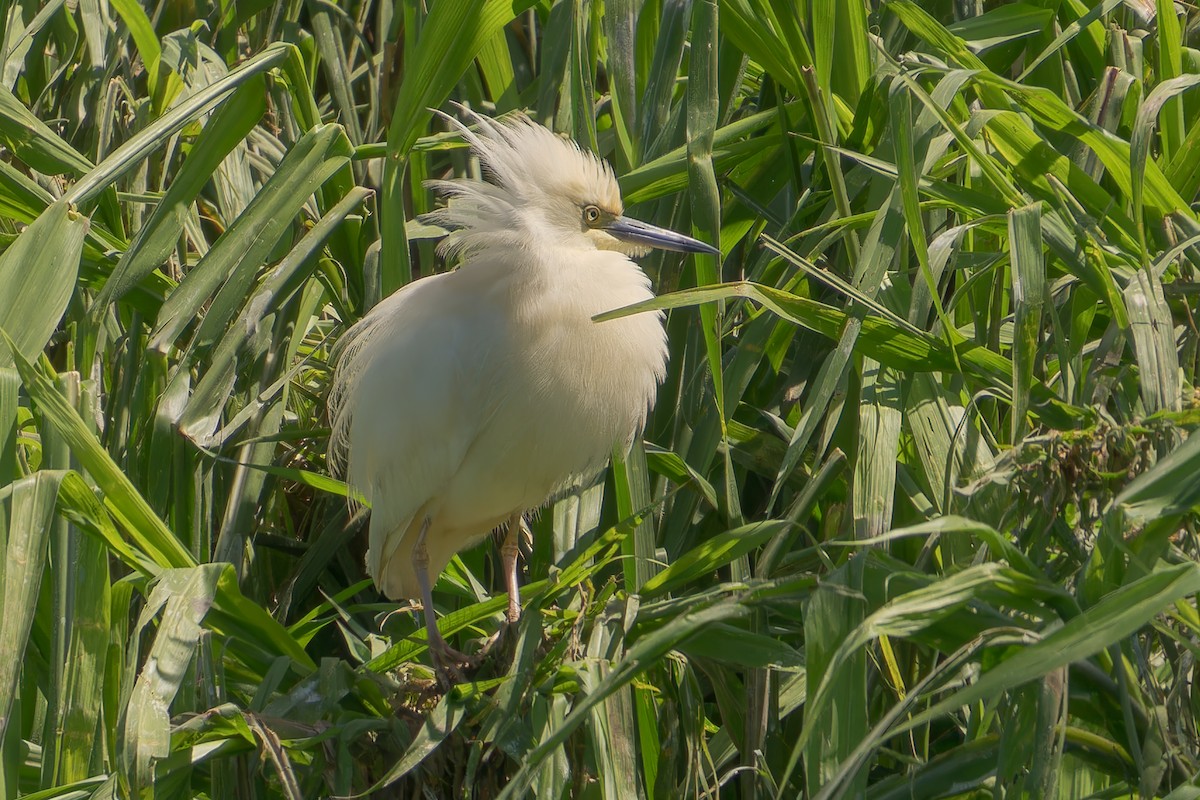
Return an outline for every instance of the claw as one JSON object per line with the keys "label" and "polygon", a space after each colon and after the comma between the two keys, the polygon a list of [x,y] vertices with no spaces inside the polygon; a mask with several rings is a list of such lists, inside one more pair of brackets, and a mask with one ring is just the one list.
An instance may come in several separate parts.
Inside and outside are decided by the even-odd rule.
{"label": "claw", "polygon": [[439,634],[434,640],[431,636],[429,650],[438,683],[446,691],[466,681],[463,670],[472,670],[477,667],[482,655],[470,656],[449,646]]}

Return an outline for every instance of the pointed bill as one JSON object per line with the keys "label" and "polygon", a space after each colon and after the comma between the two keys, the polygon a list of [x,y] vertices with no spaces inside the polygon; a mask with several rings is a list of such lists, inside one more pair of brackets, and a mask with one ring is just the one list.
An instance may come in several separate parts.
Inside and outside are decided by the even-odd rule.
{"label": "pointed bill", "polygon": [[720,256],[720,251],[710,245],[680,233],[645,223],[622,215],[603,227],[605,231],[620,240],[633,244],[685,253],[702,253],[710,255]]}

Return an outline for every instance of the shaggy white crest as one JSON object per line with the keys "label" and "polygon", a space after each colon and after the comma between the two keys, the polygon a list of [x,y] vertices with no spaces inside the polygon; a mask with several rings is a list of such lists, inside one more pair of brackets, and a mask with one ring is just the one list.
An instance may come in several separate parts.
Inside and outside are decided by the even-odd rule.
{"label": "shaggy white crest", "polygon": [[429,584],[454,555],[507,521],[509,534],[503,549],[510,620],[519,614],[516,574],[517,538],[523,513],[542,505],[562,488],[603,468],[614,448],[626,448],[643,427],[665,369],[667,351],[661,313],[646,313],[595,324],[594,315],[652,298],[649,281],[627,254],[653,246],[688,252],[717,252],[692,238],[624,218],[616,179],[606,163],[520,115],[499,122],[472,115],[475,130],[457,124],[494,183],[460,179],[435,183],[451,200],[430,218],[453,231],[442,247],[461,257],[459,269],[419,279],[383,301],[341,337],[329,400],[331,423],[329,462],[372,507],[367,567],[377,586],[390,598],[422,598],[434,657],[454,655],[437,632]]}
{"label": "shaggy white crest", "polygon": [[[451,118],[445,117],[470,144],[493,183],[464,179],[426,182],[449,199],[446,206],[421,218],[452,231],[438,248],[444,258],[467,258],[484,248],[500,246],[523,247],[538,243],[546,221],[578,229],[579,217],[577,209],[589,203],[618,218],[623,210],[618,183],[608,163],[519,113],[499,122],[471,113],[476,131]],[[612,237],[600,247],[644,254],[646,248],[626,245]]]}

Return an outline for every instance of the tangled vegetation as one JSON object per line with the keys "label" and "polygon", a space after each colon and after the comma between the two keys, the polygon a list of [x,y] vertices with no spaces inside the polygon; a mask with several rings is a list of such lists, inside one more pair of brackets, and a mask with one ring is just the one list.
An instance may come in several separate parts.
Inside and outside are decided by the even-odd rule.
{"label": "tangled vegetation", "polygon": [[[0,796],[35,798],[599,797],[960,798],[1198,797],[1200,596],[1197,275],[1200,264],[1200,59],[1196,8],[1163,0],[836,3],[825,0],[309,0],[184,5],[26,0],[4,6],[0,92],[0,603]],[[523,581],[524,616],[469,681],[444,694],[432,679],[418,615],[383,600],[363,577],[363,522],[324,463],[329,355],[341,331],[402,284],[439,268],[427,181],[479,168],[431,113],[456,101],[496,116],[519,109],[610,159],[632,214],[720,245],[722,258],[654,254],[643,261],[668,312],[671,367],[645,438],[595,486],[580,487],[538,515]],[[470,651],[501,629],[505,604],[495,548],[485,545],[457,557],[434,590],[443,634]]]}

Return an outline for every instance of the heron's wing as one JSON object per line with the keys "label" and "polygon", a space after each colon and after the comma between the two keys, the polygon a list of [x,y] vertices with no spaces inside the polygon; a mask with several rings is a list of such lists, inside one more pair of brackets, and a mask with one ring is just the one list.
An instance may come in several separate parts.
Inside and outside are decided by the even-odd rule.
{"label": "heron's wing", "polygon": [[[363,495],[372,508],[367,569],[377,584],[382,586],[382,571],[410,531],[419,529],[420,517],[435,512],[439,495],[454,476],[489,415],[487,389],[495,359],[490,351],[497,338],[497,315],[471,289],[474,282],[455,272],[420,280],[382,303],[351,331],[335,376],[334,444],[345,449],[345,475],[349,484]],[[388,596],[415,596],[417,589],[409,580],[388,580]],[[463,299],[472,295],[481,307],[464,308]],[[407,554],[397,553],[406,574],[409,570]]]}

